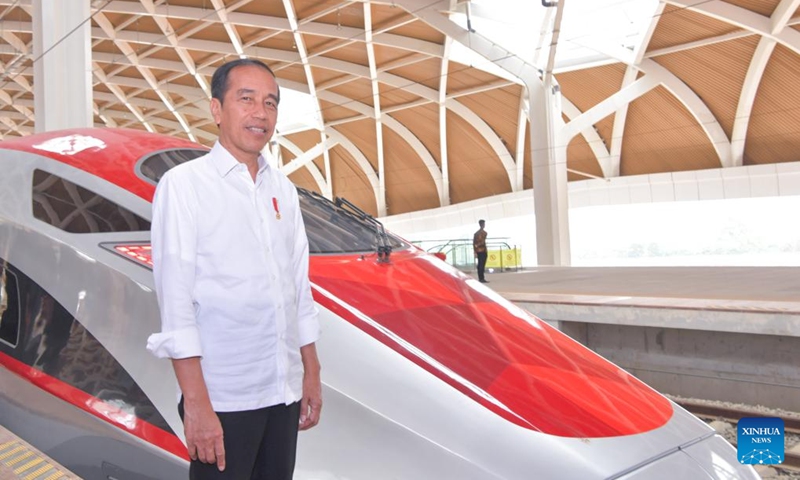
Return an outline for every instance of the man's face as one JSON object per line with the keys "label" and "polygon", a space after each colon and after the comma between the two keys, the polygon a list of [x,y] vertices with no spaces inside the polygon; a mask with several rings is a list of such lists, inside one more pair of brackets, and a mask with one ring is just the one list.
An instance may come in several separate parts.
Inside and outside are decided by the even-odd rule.
{"label": "man's face", "polygon": [[211,100],[211,108],[214,120],[220,127],[220,143],[239,161],[255,160],[273,134],[277,119],[278,86],[273,76],[263,68],[251,65],[243,65],[235,68],[229,72],[227,89],[221,102],[215,98]]}

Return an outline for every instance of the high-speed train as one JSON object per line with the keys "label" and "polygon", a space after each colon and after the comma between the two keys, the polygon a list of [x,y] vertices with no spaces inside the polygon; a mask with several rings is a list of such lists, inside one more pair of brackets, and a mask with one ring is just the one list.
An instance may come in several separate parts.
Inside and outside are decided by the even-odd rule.
{"label": "high-speed train", "polygon": [[[735,450],[708,426],[635,378],[466,275],[382,229],[378,223],[344,201],[332,202],[302,188],[299,195],[311,251],[310,278],[323,332],[317,345],[322,367],[324,405],[320,426],[300,434],[296,480],[343,480],[724,479],[757,479],[754,469],[738,463]],[[112,129],[78,129],[33,135],[0,143],[0,423],[86,480],[187,479],[188,461],[176,404],[177,384],[169,361],[155,358],[144,349],[148,335],[161,330],[149,251],[151,201],[158,180],[169,168],[207,153],[207,148],[184,140],[134,130]]]}

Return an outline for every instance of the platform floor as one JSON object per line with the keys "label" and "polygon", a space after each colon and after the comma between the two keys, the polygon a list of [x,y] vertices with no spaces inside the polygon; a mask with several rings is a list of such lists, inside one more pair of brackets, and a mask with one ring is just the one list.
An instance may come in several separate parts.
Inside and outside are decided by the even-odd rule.
{"label": "platform floor", "polygon": [[783,312],[788,313],[800,313],[800,268],[796,267],[536,267],[521,271],[487,274],[488,286],[513,302],[521,302],[608,304],[653,307]]}
{"label": "platform floor", "polygon": [[0,425],[0,480],[15,480],[19,479],[30,480],[79,480],[79,478],[57,463]]}

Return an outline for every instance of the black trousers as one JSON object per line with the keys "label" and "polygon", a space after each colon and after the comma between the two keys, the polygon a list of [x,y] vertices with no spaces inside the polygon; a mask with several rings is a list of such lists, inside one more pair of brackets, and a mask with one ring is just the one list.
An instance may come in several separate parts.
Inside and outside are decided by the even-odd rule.
{"label": "black trousers", "polygon": [[488,256],[488,252],[478,252],[477,255],[477,271],[479,280],[481,281],[485,280],[484,273],[485,275],[485,268],[487,261]]}
{"label": "black trousers", "polygon": [[[291,480],[294,472],[300,410],[300,403],[296,402],[290,405],[281,404],[256,410],[237,412],[217,412],[223,429],[226,464],[225,470],[221,473],[215,464],[208,464],[195,460],[190,463],[190,480]],[[178,408],[182,421],[184,414],[182,398]]]}

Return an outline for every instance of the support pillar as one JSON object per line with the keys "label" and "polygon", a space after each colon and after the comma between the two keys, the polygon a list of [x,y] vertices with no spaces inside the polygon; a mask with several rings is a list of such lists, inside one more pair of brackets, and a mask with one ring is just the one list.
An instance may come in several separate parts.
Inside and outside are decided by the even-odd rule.
{"label": "support pillar", "polygon": [[89,19],[91,12],[89,0],[33,0],[34,94],[35,118],[35,132],[42,132],[68,128],[93,127],[91,65],[91,23]]}
{"label": "support pillar", "polygon": [[533,172],[533,186],[538,265],[567,266],[571,265],[568,208],[567,159],[567,145],[558,141],[557,130],[557,121],[561,111],[558,107],[558,93],[555,87],[545,85],[540,81],[526,81],[530,98],[529,114]]}

